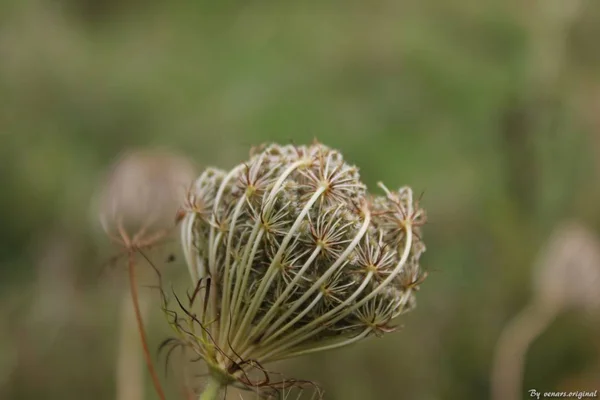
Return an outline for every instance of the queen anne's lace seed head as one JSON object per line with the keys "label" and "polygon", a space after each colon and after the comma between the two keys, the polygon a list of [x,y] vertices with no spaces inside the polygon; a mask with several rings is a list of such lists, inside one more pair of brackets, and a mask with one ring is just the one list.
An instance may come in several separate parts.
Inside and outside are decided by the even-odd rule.
{"label": "queen anne's lace seed head", "polygon": [[111,236],[118,236],[121,229],[133,236],[143,230],[147,236],[172,226],[173,215],[181,203],[181,197],[189,181],[193,179],[196,173],[195,168],[188,160],[181,156],[161,150],[135,150],[123,154],[113,165],[94,201],[96,207],[93,212],[98,214],[103,229]]}
{"label": "queen anne's lace seed head", "polygon": [[339,152],[320,144],[308,146],[272,145],[254,149],[249,160],[227,172],[210,168],[201,175],[188,193],[182,231],[183,246],[196,294],[191,302],[199,305],[190,327],[183,327],[180,322],[173,323],[183,341],[194,349],[223,378],[244,381],[243,366],[250,359],[261,363],[350,344],[372,334],[382,334],[393,330],[392,320],[414,306],[414,293],[424,278],[419,266],[419,259],[424,250],[420,229],[425,221],[425,214],[413,197],[413,191],[407,187],[392,192],[382,185],[383,196],[369,197],[355,167],[346,163]]}
{"label": "queen anne's lace seed head", "polygon": [[574,221],[568,221],[558,226],[539,256],[534,272],[533,286],[536,299],[536,303],[553,312],[571,308],[582,308],[594,313],[600,310],[600,293],[597,288],[600,283],[600,242],[594,233],[581,223]]}

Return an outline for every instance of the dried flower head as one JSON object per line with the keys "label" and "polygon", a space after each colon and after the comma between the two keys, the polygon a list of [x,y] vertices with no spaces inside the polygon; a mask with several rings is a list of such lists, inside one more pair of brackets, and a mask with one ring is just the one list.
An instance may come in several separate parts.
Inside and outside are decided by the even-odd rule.
{"label": "dried flower head", "polygon": [[151,151],[147,150],[143,151],[138,150],[126,153],[115,163],[97,199],[98,212],[103,229],[110,234],[118,234],[119,224],[131,235],[143,231],[148,234],[171,227],[177,210],[181,204],[181,197],[195,176],[195,168],[187,159],[172,153],[157,150]]}
{"label": "dried flower head", "polygon": [[[169,312],[180,343],[192,348],[209,366],[215,377],[223,384],[235,381],[251,386],[243,367],[353,344],[371,334],[381,335],[394,330],[392,319],[415,307],[414,295],[424,277],[419,266],[419,259],[425,248],[421,240],[420,226],[425,223],[425,214],[413,197],[413,191],[407,187],[392,192],[380,183],[385,195],[369,197],[356,167],[345,162],[340,152],[319,144],[309,146],[271,145],[255,151],[250,160],[237,166],[228,172],[209,168],[197,180],[188,193],[182,228],[183,248],[195,289],[190,299],[186,322]],[[200,304],[198,312],[190,311],[194,304]]]}
{"label": "dried flower head", "polygon": [[592,311],[600,309],[600,292],[598,288],[600,281],[600,242],[592,231],[579,223],[575,222],[567,222],[558,227],[541,253],[534,274],[534,287],[537,299],[542,305],[552,309],[578,307]]}

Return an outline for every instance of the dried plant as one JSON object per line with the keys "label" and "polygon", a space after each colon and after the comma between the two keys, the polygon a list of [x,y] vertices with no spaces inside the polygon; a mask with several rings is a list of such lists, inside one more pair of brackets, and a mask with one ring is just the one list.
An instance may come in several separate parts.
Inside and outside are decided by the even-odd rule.
{"label": "dried plant", "polygon": [[[268,362],[351,345],[371,335],[382,335],[396,330],[392,320],[416,306],[414,296],[425,276],[418,263],[425,247],[421,239],[420,227],[425,223],[425,215],[408,186],[392,192],[380,183],[384,196],[369,196],[359,177],[358,169],[346,163],[339,152],[317,143],[310,146],[272,145],[253,150],[250,160],[227,171],[208,168],[189,189],[182,226],[182,244],[194,289],[184,304],[175,294],[176,310],[172,299],[165,298],[165,312],[177,337],[164,343],[189,349],[208,365],[210,378],[200,399],[213,400],[223,388],[231,384],[241,385],[267,397],[287,388],[304,385],[309,382],[290,380],[273,382],[263,365]],[[263,372],[263,379],[251,379],[250,370]]]}
{"label": "dried plant", "polygon": [[529,305],[507,324],[498,342],[492,374],[492,398],[496,400],[516,400],[521,398],[525,357],[527,350],[533,341],[546,329],[559,313],[567,309],[581,309],[597,313],[600,308],[600,292],[598,288],[600,284],[600,242],[595,235],[579,223],[569,222],[558,227],[540,254],[534,270],[533,282],[534,296]]}
{"label": "dried plant", "polygon": [[542,253],[534,271],[534,278],[533,282],[536,302],[547,309],[559,311],[566,308],[577,308],[587,310],[592,312],[600,310],[600,293],[598,289],[600,282],[600,242],[595,234],[577,222],[568,222],[561,226],[551,238]]}
{"label": "dried plant", "polygon": [[164,400],[165,395],[154,367],[148,346],[143,319],[151,300],[138,291],[135,254],[140,251],[155,245],[175,227],[173,219],[181,203],[180,198],[194,175],[194,168],[186,159],[163,151],[138,151],[125,154],[114,166],[98,198],[98,205],[101,224],[111,239],[124,248],[124,254],[128,261],[129,285],[133,310],[128,299],[122,306],[122,316],[117,374],[117,399],[135,400],[143,398],[143,377],[138,366],[140,357],[139,346],[131,346],[131,337],[137,329],[145,360],[155,388],[160,398]]}

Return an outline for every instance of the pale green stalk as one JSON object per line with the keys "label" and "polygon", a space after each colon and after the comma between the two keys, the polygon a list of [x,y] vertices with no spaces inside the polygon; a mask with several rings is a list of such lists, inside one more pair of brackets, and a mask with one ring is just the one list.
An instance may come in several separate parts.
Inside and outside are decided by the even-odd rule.
{"label": "pale green stalk", "polygon": [[201,395],[200,394],[199,400],[217,400],[223,386],[223,384],[219,381],[213,377],[210,377]]}

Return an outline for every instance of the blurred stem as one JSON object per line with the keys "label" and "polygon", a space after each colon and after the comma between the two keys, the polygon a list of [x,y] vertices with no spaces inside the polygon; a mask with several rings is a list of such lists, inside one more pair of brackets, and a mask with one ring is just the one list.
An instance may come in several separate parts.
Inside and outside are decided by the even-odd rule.
{"label": "blurred stem", "polygon": [[133,251],[129,251],[128,258],[128,264],[130,288],[137,325],[143,350],[143,352],[147,367],[152,379],[153,384],[158,395],[161,400],[166,400],[165,396],[153,364],[149,350],[139,303],[139,299],[135,275],[135,260]]}
{"label": "blurred stem", "polygon": [[206,386],[204,390],[200,396],[199,400],[215,400],[217,399],[223,385],[220,381],[211,376],[208,381]]}
{"label": "blurred stem", "polygon": [[[130,299],[127,297],[123,299],[121,306],[120,339],[118,352],[117,373],[117,387],[116,400],[144,400],[144,379],[141,349],[137,343],[139,339],[135,317],[135,312]],[[148,309],[148,303],[147,299],[141,298],[141,314],[146,317]]]}
{"label": "blurred stem", "polygon": [[557,310],[551,310],[534,303],[528,306],[509,322],[503,331],[498,342],[495,353],[491,380],[492,400],[520,400],[524,391],[523,384],[525,357],[528,349],[531,344],[548,326],[554,319],[557,314]]}

